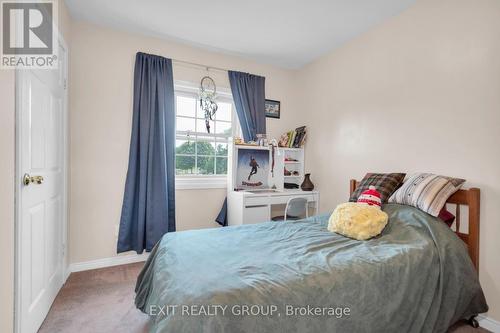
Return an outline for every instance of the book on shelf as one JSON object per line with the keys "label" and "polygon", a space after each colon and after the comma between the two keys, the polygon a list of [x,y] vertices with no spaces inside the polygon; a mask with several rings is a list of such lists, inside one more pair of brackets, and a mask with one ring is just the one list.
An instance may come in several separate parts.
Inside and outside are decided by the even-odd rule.
{"label": "book on shelf", "polygon": [[291,148],[293,147],[293,143],[296,137],[297,132],[296,131],[292,131],[291,134],[291,139],[289,140],[288,147]]}
{"label": "book on shelf", "polygon": [[302,126],[300,127],[299,127],[294,130],[284,133],[280,139],[279,143],[280,147],[297,148],[299,148],[303,146],[305,142],[306,130],[306,126]]}
{"label": "book on shelf", "polygon": [[294,140],[292,146],[297,148],[302,146],[303,142],[302,140],[305,133],[305,126],[301,126],[303,127],[298,127],[295,131],[296,135]]}

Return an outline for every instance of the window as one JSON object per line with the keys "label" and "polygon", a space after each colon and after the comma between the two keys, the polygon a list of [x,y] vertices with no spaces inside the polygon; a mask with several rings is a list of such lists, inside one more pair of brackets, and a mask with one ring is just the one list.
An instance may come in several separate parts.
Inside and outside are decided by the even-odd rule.
{"label": "window", "polygon": [[204,188],[225,187],[228,164],[228,145],[233,135],[233,101],[230,93],[218,92],[218,108],[214,121],[209,121],[210,133],[207,132],[204,115],[199,105],[198,87],[194,85],[175,84],[176,130],[176,178],[177,188]]}

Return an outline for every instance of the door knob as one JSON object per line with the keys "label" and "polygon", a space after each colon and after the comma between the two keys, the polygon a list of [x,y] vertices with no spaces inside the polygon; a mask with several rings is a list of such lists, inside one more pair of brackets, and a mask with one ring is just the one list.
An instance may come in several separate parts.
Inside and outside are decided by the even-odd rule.
{"label": "door knob", "polygon": [[24,174],[23,179],[23,184],[27,187],[30,183],[41,184],[45,181],[44,180],[43,176],[37,175],[39,176],[31,176],[28,174]]}

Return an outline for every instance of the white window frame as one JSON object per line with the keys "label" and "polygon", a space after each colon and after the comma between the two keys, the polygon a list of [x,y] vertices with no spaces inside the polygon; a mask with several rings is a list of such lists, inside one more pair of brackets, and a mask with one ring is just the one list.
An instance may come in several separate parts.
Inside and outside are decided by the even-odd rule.
{"label": "white window frame", "polygon": [[[201,189],[208,189],[227,188],[227,175],[215,175],[175,175],[175,188],[178,190]],[[238,121],[232,95],[230,90],[217,87],[217,93],[218,99],[224,100],[226,102],[231,102],[232,106],[231,120],[232,128],[232,134],[228,139],[228,149],[230,149],[233,138],[236,135],[241,131]],[[199,90],[199,86],[193,83],[184,81],[174,81],[174,86],[175,96],[185,94],[198,94]],[[228,173],[231,166],[228,159]],[[177,129],[176,131],[176,140],[177,138]],[[176,113],[176,119],[177,117],[177,111]]]}

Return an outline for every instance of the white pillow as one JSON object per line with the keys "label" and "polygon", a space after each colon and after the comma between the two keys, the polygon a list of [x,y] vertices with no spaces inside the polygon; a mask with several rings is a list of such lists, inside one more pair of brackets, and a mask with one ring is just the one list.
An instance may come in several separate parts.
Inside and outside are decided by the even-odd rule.
{"label": "white pillow", "polygon": [[392,194],[388,201],[390,203],[395,203],[409,205],[413,206],[433,216],[437,217],[444,206],[449,197],[457,191],[465,181],[464,179],[453,178],[427,173],[417,173],[410,176],[397,191]]}

